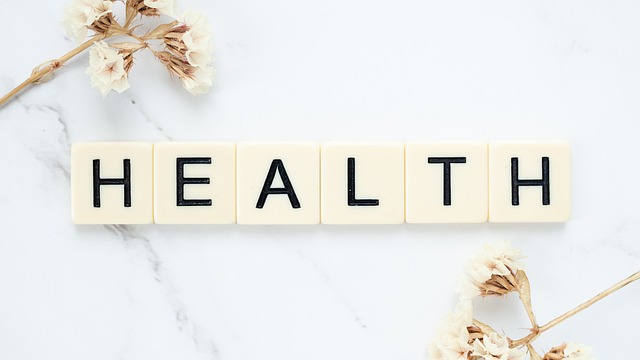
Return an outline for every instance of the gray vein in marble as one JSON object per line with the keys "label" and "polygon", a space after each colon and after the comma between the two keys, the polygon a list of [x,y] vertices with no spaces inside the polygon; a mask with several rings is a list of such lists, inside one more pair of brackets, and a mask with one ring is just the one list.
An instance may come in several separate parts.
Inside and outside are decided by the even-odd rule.
{"label": "gray vein in marble", "polygon": [[201,329],[189,316],[185,305],[181,300],[175,286],[171,282],[165,275],[166,271],[162,261],[152,245],[150,239],[137,233],[134,229],[129,226],[123,225],[105,225],[105,228],[123,241],[129,246],[138,246],[142,249],[151,268],[156,282],[164,289],[166,296],[166,300],[173,312],[177,328],[192,340],[197,349],[206,351],[212,358],[216,360],[221,358],[219,349],[214,341],[210,337],[205,334],[201,334]]}
{"label": "gray vein in marble", "polygon": [[347,301],[341,291],[336,288],[333,284],[330,277],[324,271],[313,258],[310,257],[296,248],[292,250],[302,258],[311,264],[311,265],[320,275],[323,279],[327,288],[331,290],[335,295],[338,300],[347,310],[351,315],[354,321],[363,329],[367,329],[367,326],[361,317],[356,311],[354,307]]}
{"label": "gray vein in marble", "polygon": [[57,135],[57,141],[51,143],[41,137],[29,137],[23,140],[24,145],[37,160],[54,173],[59,173],[68,183],[70,179],[70,173],[68,165],[68,154],[70,151],[70,141],[69,130],[62,110],[59,105],[43,104],[32,105],[24,102],[20,93],[6,106],[16,106],[28,117],[29,113],[36,111],[44,114],[47,122],[53,119],[59,126],[59,132]]}
{"label": "gray vein in marble", "polygon": [[173,138],[167,133],[165,129],[152,119],[152,117],[145,111],[144,107],[140,104],[129,94],[123,95],[128,99],[135,108],[140,114],[145,121],[155,128],[155,130],[168,140],[173,140]]}
{"label": "gray vein in marble", "polygon": [[36,149],[32,148],[31,149],[36,158],[42,162],[45,166],[62,174],[68,183],[70,180],[70,172],[68,164],[66,160],[71,148],[69,130],[62,109],[57,105],[50,105],[46,104],[38,105],[26,105],[18,98],[19,103],[22,104],[27,112],[34,110],[42,112],[46,114],[53,114],[53,117],[60,126],[60,133],[58,136],[58,144],[63,153],[57,153],[54,151],[44,151],[40,148]]}
{"label": "gray vein in marble", "polygon": [[640,227],[635,219],[624,219],[615,227],[614,239],[605,239],[601,242],[610,245],[631,257],[640,259],[640,246],[636,240],[638,232],[640,234]]}

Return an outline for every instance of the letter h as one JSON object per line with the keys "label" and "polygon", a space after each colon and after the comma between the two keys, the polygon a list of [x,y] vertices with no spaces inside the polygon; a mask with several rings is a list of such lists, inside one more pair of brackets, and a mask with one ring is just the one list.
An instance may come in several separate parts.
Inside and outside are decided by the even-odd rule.
{"label": "letter h", "polygon": [[105,185],[124,185],[124,207],[131,207],[131,170],[130,159],[123,159],[123,178],[100,178],[100,159],[93,159],[93,206],[98,208],[101,206],[100,195],[100,186]]}
{"label": "letter h", "polygon": [[519,165],[517,157],[511,157],[511,173],[512,195],[512,206],[519,206],[519,186],[542,186],[542,205],[550,205],[550,180],[549,161],[549,157],[541,157],[542,169],[542,179],[519,179]]}

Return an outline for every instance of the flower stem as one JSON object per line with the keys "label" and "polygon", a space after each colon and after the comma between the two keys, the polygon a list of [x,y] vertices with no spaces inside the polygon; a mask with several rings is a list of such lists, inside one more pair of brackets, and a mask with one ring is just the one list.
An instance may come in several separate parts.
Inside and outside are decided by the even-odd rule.
{"label": "flower stem", "polygon": [[60,58],[49,61],[46,66],[43,67],[39,66],[35,68],[30,77],[1,98],[0,99],[0,108],[21,91],[31,84],[36,83],[59,68],[72,58],[85,50],[95,43],[110,36],[106,34],[100,34],[93,37],[69,52],[60,57]]}
{"label": "flower stem", "polygon": [[546,324],[540,327],[540,332],[546,331],[574,315],[586,309],[595,303],[601,300],[614,292],[635,281],[640,279],[640,271],[619,282],[587,301],[575,308],[556,318],[552,320]]}
{"label": "flower stem", "polygon": [[640,279],[640,271],[639,271],[612,286],[594,297],[562,315],[535,329],[528,335],[520,339],[511,341],[511,347],[515,347],[529,344],[544,332],[550,329],[578,313],[586,309],[597,302],[617,291],[629,284]]}

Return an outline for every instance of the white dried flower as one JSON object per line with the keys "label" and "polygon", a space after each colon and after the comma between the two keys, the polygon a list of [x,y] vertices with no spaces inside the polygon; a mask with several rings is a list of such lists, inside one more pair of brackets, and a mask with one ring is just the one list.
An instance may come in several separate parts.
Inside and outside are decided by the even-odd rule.
{"label": "white dried flower", "polygon": [[215,72],[212,67],[193,67],[194,72],[189,75],[181,78],[184,88],[192,94],[195,95],[208,93],[209,90],[213,84],[213,80]]}
{"label": "white dried flower", "polygon": [[476,339],[473,344],[473,351],[470,356],[479,356],[485,360],[524,360],[526,352],[519,348],[511,349],[509,346],[509,340],[496,333],[492,333],[487,335],[486,335],[481,339]]}
{"label": "white dried flower", "polygon": [[101,18],[110,15],[113,3],[112,1],[94,0],[75,0],[66,4],[64,8],[63,15],[62,24],[68,37],[74,40],[79,44],[83,42],[87,35],[88,29]]}
{"label": "white dried flower", "polygon": [[104,97],[111,89],[120,93],[129,88],[128,77],[128,70],[132,63],[131,53],[128,54],[129,59],[125,60],[125,56],[119,51],[110,47],[103,41],[99,41],[90,49],[90,65],[86,71],[91,77],[92,86],[98,88]]}
{"label": "white dried flower", "polygon": [[467,360],[468,356],[473,349],[470,343],[470,334],[468,328],[472,323],[472,310],[470,302],[466,301],[458,304],[455,311],[449,314],[443,319],[438,327],[436,335],[429,346],[429,351],[430,359],[435,360]]}
{"label": "white dried flower", "polygon": [[521,265],[519,261],[523,257],[519,250],[511,248],[510,243],[505,241],[490,243],[485,244],[480,252],[473,258],[472,258],[467,266],[467,276],[461,283],[458,290],[462,299],[471,299],[480,295],[484,296],[493,295],[503,295],[515,289],[515,276]]}
{"label": "white dried flower", "polygon": [[543,360],[562,360],[566,359],[575,360],[597,360],[591,356],[592,348],[589,347],[582,344],[574,343],[566,343],[559,346],[553,348],[548,352],[544,355]]}
{"label": "white dried flower", "polygon": [[591,356],[592,348],[582,344],[574,343],[568,343],[565,349],[564,348],[564,353],[565,359],[578,360],[597,360]]}
{"label": "white dried flower", "polygon": [[213,48],[211,41],[212,36],[210,27],[202,13],[194,11],[187,11],[182,15],[181,20],[187,27],[188,29],[181,38],[186,47],[185,56],[187,60],[191,65],[199,67],[205,67],[211,65]]}
{"label": "white dried flower", "polygon": [[175,13],[176,5],[174,0],[144,0],[144,5],[149,8],[155,9],[159,12],[168,16],[175,17]]}
{"label": "white dried flower", "polygon": [[191,65],[183,59],[168,51],[163,51],[155,53],[155,56],[165,65],[171,75],[179,78],[182,82],[185,89],[194,95],[207,93],[213,84],[213,79],[215,72],[212,67],[195,67]]}
{"label": "white dried flower", "polygon": [[182,58],[190,65],[196,67],[206,67],[211,66],[212,60],[213,47],[211,41],[212,36],[210,27],[202,13],[190,10],[184,13],[179,19],[180,23],[166,32],[163,39],[167,49],[176,55]]}

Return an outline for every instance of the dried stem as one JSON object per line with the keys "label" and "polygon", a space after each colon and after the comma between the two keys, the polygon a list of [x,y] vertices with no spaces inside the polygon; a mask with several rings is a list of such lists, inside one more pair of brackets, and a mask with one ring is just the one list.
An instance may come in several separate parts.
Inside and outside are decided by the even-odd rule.
{"label": "dried stem", "polygon": [[542,360],[541,356],[537,353],[531,344],[527,344],[527,349],[530,355],[530,359],[533,360]]}
{"label": "dried stem", "polygon": [[614,292],[635,281],[640,279],[640,271],[639,271],[621,281],[589,300],[575,308],[556,318],[552,320],[548,323],[540,327],[540,332],[546,331],[581,311],[586,309],[595,303],[601,300]]}
{"label": "dried stem", "polygon": [[548,330],[578,313],[586,309],[595,303],[617,291],[629,284],[640,279],[640,272],[637,272],[607,289],[584,303],[543,325],[538,328],[532,329],[532,332],[528,335],[520,339],[511,341],[511,347],[515,347],[529,344],[544,332]]}
{"label": "dried stem", "polygon": [[62,66],[69,60],[82,52],[97,42],[111,36],[106,34],[100,34],[94,36],[74,49],[60,57],[60,58],[49,61],[47,65],[43,67],[38,67],[32,72],[31,76],[0,99],[0,107],[7,103],[8,101],[29,85],[36,83]]}

